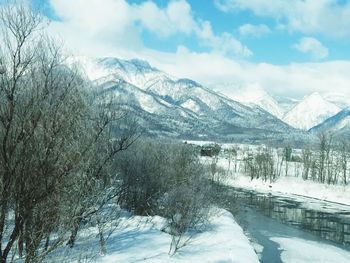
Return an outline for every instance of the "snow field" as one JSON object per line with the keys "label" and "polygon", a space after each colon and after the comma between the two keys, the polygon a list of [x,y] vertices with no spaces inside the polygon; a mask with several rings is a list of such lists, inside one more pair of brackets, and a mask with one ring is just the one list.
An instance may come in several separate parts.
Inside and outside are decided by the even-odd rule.
{"label": "snow field", "polygon": [[282,250],[281,257],[284,263],[346,263],[350,262],[350,252],[330,245],[322,244],[318,242],[311,241],[295,238],[278,237],[274,237],[270,239],[279,244]]}
{"label": "snow field", "polygon": [[[249,152],[254,154],[264,147],[264,145],[233,144],[222,144],[222,148],[217,164],[225,173],[221,175],[223,183],[236,187],[254,190],[256,191],[265,192],[288,195],[302,196],[346,205],[350,205],[350,185],[336,184],[338,185],[320,183],[310,180],[303,180],[301,177],[303,168],[301,163],[295,162],[289,162],[287,177],[285,174],[285,166],[282,164],[281,175],[275,182],[266,181],[265,183],[262,179],[255,179],[251,180],[249,176],[244,173],[243,157]],[[238,149],[237,164],[237,172],[234,171],[235,162],[234,158],[232,159],[229,168],[229,161],[226,156],[222,152],[232,147]],[[202,157],[203,163],[209,164],[212,162],[212,158],[208,157]],[[208,144],[213,142],[195,141],[188,142],[198,145]],[[299,149],[293,149],[293,155],[301,155],[301,150]],[[282,161],[277,159],[276,149],[273,149],[276,160],[275,163]]]}
{"label": "snow field", "polygon": [[223,209],[213,208],[207,228],[203,232],[197,233],[190,239],[184,247],[180,248],[176,254],[172,256],[168,254],[172,238],[169,234],[164,231],[166,224],[166,219],[158,216],[149,217],[141,216],[131,216],[126,214],[121,217],[113,234],[107,239],[106,248],[107,254],[102,256],[99,252],[99,246],[97,232],[96,228],[91,228],[87,229],[80,234],[77,244],[73,249],[64,248],[64,253],[61,251],[47,259],[50,263],[62,262],[66,263],[86,263],[94,262],[98,263],[135,262],[148,262],[161,263],[168,262],[215,263],[259,263],[258,257],[248,239],[245,235],[242,229],[235,220],[231,213]]}
{"label": "snow field", "polygon": [[126,219],[122,225],[127,227],[122,227],[116,231],[110,239],[107,246],[108,255],[98,258],[97,262],[103,263],[126,262],[137,262],[141,261],[148,262],[191,262],[195,263],[208,262],[223,262],[248,263],[259,262],[258,258],[248,239],[244,234],[242,229],[235,221],[231,213],[219,208],[212,217],[207,231],[196,235],[182,248],[173,256],[168,256],[169,247],[171,240],[171,235],[161,231],[164,227],[165,222],[163,218],[157,217],[150,218],[138,217],[133,217]]}

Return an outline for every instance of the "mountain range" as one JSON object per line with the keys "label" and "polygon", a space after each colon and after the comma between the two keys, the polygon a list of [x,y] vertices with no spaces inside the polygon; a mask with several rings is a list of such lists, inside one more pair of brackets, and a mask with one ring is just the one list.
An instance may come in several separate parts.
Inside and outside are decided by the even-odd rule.
{"label": "mountain range", "polygon": [[305,97],[297,104],[283,116],[283,121],[296,128],[308,130],[317,125],[318,125],[327,119],[333,116],[342,110],[341,108],[330,102],[324,99],[319,93],[315,92],[310,95]]}
{"label": "mountain range", "polygon": [[114,102],[123,110],[128,111],[147,135],[190,139],[236,141],[268,141],[277,143],[295,141],[301,142],[307,140],[311,135],[306,131],[343,110],[338,106],[316,93],[306,97],[299,101],[285,99],[283,104],[281,99],[275,99],[262,89],[239,90],[232,96],[225,96],[192,80],[172,76],[152,66],[147,62],[139,59],[125,60],[110,57],[104,58],[92,58],[80,57],[73,60],[82,66],[88,78],[96,84],[99,92],[113,97]]}
{"label": "mountain range", "polygon": [[333,134],[331,135],[341,137],[349,140],[350,136],[350,108],[346,108],[341,111],[335,115],[325,120],[325,121],[318,125],[310,129],[310,132],[313,133],[327,132]]}

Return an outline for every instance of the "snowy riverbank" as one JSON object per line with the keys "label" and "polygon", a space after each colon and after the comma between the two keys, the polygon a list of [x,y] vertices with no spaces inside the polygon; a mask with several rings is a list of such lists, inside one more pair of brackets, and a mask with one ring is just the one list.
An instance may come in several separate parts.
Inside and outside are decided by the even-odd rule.
{"label": "snowy riverbank", "polygon": [[[163,221],[156,218],[140,227],[139,224],[144,218],[138,217],[128,220],[130,224],[128,227],[118,230],[110,240],[108,250],[110,254],[100,259],[99,262],[107,263],[118,262],[135,262],[139,261],[160,262],[240,262],[258,262],[258,258],[241,228],[235,221],[232,215],[228,212],[224,210],[219,210],[217,214],[213,216],[208,231],[197,235],[184,247],[178,251],[178,253],[171,257],[168,255],[169,245],[171,241],[171,237],[166,233],[160,231],[163,226]],[[118,243],[123,245],[123,249],[118,248]]]}
{"label": "snowy riverbank", "polygon": [[283,262],[290,263],[316,263],[320,262],[335,263],[345,263],[349,262],[350,252],[327,244],[321,244],[318,242],[300,239],[296,238],[284,237],[274,237],[270,239],[278,244],[279,244],[281,251],[281,258]]}
{"label": "snowy riverbank", "polygon": [[331,185],[323,184],[311,181],[306,181],[300,178],[291,176],[278,178],[276,182],[265,182],[260,179],[255,179],[251,180],[248,176],[241,173],[236,173],[228,177],[226,181],[228,185],[263,192],[268,192],[278,194],[284,194],[302,196],[306,197],[319,199],[324,201],[328,201],[346,205],[350,205],[350,187],[342,185]]}
{"label": "snowy riverbank", "polygon": [[[301,196],[318,199],[324,201],[332,202],[350,206],[350,185],[336,184],[327,184],[309,180],[305,180],[301,178],[302,171],[302,167],[299,163],[291,162],[289,164],[290,168],[287,176],[283,174],[273,182],[268,181],[264,182],[261,178],[251,180],[250,176],[243,173],[244,165],[242,160],[243,156],[240,151],[236,167],[237,172],[234,172],[234,163],[233,159],[229,165],[229,160],[223,155],[220,154],[217,165],[223,169],[223,183],[235,187],[243,188],[257,191],[273,193],[277,194]],[[203,163],[209,164],[212,162],[212,158],[208,157],[202,157]],[[232,145],[229,144],[221,146],[225,149],[232,147]],[[257,146],[250,146],[250,148],[256,151]],[[245,148],[241,145],[235,145],[236,148]]]}
{"label": "snowy riverbank", "polygon": [[[128,262],[199,262],[224,262],[247,263],[255,263],[259,262],[258,257],[242,229],[236,222],[231,214],[227,210],[217,209],[210,218],[210,222],[206,231],[197,234],[182,248],[174,256],[169,256],[168,252],[171,241],[171,236],[163,231],[165,220],[160,217],[145,217],[135,216],[122,218],[117,228],[107,241],[107,254],[103,256],[98,255],[98,241],[91,245],[91,239],[96,240],[96,233],[90,233],[90,235],[85,237],[86,241],[81,241],[77,247],[72,250],[67,250],[66,257],[66,262],[76,262],[81,262],[82,257],[94,257],[94,262],[103,263]],[[90,250],[89,255],[82,256],[81,249]]]}

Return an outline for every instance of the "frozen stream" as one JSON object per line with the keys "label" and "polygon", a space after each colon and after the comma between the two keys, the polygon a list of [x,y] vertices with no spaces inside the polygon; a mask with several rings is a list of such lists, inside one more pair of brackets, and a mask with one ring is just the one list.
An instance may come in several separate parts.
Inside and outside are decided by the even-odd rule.
{"label": "frozen stream", "polygon": [[225,200],[219,201],[226,209],[234,213],[252,240],[255,244],[256,249],[259,254],[261,262],[273,263],[284,262],[350,262],[350,206],[346,206],[334,203],[326,202],[314,199],[295,196],[281,196],[236,188],[220,186],[220,190],[225,192],[226,196]]}

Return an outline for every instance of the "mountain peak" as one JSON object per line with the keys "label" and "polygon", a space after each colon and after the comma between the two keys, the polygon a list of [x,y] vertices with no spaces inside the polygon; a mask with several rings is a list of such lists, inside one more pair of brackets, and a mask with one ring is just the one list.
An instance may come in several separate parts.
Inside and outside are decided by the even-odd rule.
{"label": "mountain peak", "polygon": [[262,87],[255,83],[243,88],[239,88],[234,90],[234,94],[232,91],[226,92],[228,97],[232,99],[241,103],[246,104],[249,106],[253,105],[254,106],[258,106],[275,116],[282,119],[283,114],[283,110],[278,104],[273,97],[268,94]]}
{"label": "mountain peak", "polygon": [[309,100],[325,100],[322,95],[318,92],[314,92],[308,95],[303,98],[304,101]]}
{"label": "mountain peak", "polygon": [[305,97],[284,116],[283,120],[287,123],[296,128],[308,130],[313,127],[321,123],[330,117],[338,113],[342,109],[334,104],[329,102],[322,97],[318,92],[315,92]]}
{"label": "mountain peak", "polygon": [[218,138],[234,138],[234,134],[239,134],[240,138],[250,138],[251,134],[242,135],[243,131],[254,130],[254,140],[258,138],[265,139],[268,133],[274,139],[274,132],[296,131],[286,124],[259,107],[248,107],[221,95],[192,80],[184,78],[177,78],[154,68],[147,62],[139,59],[125,60],[110,57],[82,60],[90,79],[94,81],[104,92],[111,92],[119,105],[134,112],[143,128],[151,134],[167,134],[173,136],[207,137],[214,136]]}
{"label": "mountain peak", "polygon": [[146,72],[158,71],[158,70],[150,65],[147,61],[139,59],[135,59],[126,60],[120,59],[113,57],[106,57],[98,59],[98,63],[103,66],[109,68],[117,68],[121,69],[125,71],[129,71]]}

